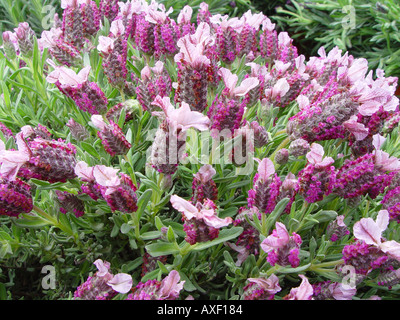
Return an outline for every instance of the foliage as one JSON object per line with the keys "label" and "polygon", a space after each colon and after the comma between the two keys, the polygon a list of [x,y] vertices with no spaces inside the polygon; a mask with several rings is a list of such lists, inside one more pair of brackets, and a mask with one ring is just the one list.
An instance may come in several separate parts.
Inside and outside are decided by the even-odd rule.
{"label": "foliage", "polygon": [[323,46],[328,50],[336,46],[343,50],[348,51],[354,56],[367,58],[371,69],[381,68],[385,70],[387,75],[400,76],[399,43],[399,36],[398,23],[400,16],[400,11],[397,1],[392,0],[378,1],[335,1],[319,0],[317,1],[291,1],[277,9],[276,15],[270,18],[279,24],[282,29],[290,33],[298,46],[301,52],[307,55],[315,55],[318,49]]}

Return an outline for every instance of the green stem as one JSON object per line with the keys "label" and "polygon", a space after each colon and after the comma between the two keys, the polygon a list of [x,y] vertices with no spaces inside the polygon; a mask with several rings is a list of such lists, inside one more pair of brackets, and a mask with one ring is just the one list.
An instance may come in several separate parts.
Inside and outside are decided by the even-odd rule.
{"label": "green stem", "polygon": [[[317,264],[313,264],[307,269],[310,271],[315,271],[322,270],[322,268],[330,267],[345,263],[343,259],[338,259],[340,260],[336,260],[322,263]],[[326,271],[325,268],[324,271]]]}
{"label": "green stem", "polygon": [[35,205],[34,204],[33,209],[38,215],[38,217],[50,224],[58,228],[74,238],[75,242],[79,244],[79,240],[77,234],[75,234],[71,228],[60,223],[57,219],[50,215],[40,208]]}

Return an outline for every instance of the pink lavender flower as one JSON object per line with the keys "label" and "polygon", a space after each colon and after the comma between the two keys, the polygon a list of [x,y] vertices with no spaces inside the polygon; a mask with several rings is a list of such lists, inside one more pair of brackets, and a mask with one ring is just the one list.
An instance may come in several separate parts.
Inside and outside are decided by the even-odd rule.
{"label": "pink lavender flower", "polygon": [[191,22],[193,11],[192,7],[188,6],[190,5],[185,5],[182,9],[177,17],[177,21],[179,32],[179,38],[181,38],[188,34],[193,34],[195,31],[195,25]]}
{"label": "pink lavender flower", "polygon": [[387,210],[380,210],[375,221],[371,218],[363,218],[359,221],[354,224],[353,229],[353,233],[355,237],[359,240],[363,241],[367,244],[376,247],[389,256],[396,260],[400,261],[400,244],[393,240],[382,240],[382,234],[388,226],[389,222],[389,214]]}
{"label": "pink lavender flower", "polygon": [[243,26],[239,35],[237,45],[238,45],[237,49],[237,53],[239,57],[250,54],[252,52],[254,55],[258,49],[258,34],[260,27],[266,18],[266,16],[262,13],[252,14],[251,10],[246,11],[240,19],[243,23]]}
{"label": "pink lavender flower", "polygon": [[270,141],[270,137],[265,127],[261,125],[256,121],[252,121],[250,124],[250,128],[253,130],[254,138],[254,145],[256,148],[260,148],[266,145]]}
{"label": "pink lavender flower", "polygon": [[217,96],[210,107],[208,114],[211,121],[210,130],[219,132],[225,129],[229,129],[233,133],[235,129],[238,129],[242,121],[246,100],[241,101],[241,97],[243,97],[253,88],[257,86],[259,82],[257,78],[251,77],[244,79],[238,87],[237,85],[238,79],[237,75],[231,73],[231,71],[225,68],[220,68],[219,73],[224,81],[225,87],[220,96]]}
{"label": "pink lavender flower", "polygon": [[12,132],[4,123],[0,122],[0,130],[2,133],[6,141],[11,137],[13,137],[14,136]]}
{"label": "pink lavender flower", "polygon": [[29,184],[18,178],[11,180],[1,174],[0,179],[0,215],[14,216],[18,216],[22,213],[29,213],[33,208],[33,202],[31,192],[31,188]]}
{"label": "pink lavender flower", "polygon": [[299,273],[299,277],[303,280],[302,281],[299,286],[300,287],[292,288],[290,291],[288,295],[284,297],[284,300],[312,300],[313,298],[313,287],[309,282],[308,278],[304,275]]}
{"label": "pink lavender flower", "polygon": [[199,10],[197,16],[197,23],[199,26],[201,22],[206,22],[204,23],[210,24],[210,19],[212,15],[209,10],[208,5],[207,3],[203,2],[199,5]]}
{"label": "pink lavender flower", "polygon": [[273,24],[269,18],[265,18],[262,24],[262,31],[259,38],[259,42],[260,52],[261,56],[265,58],[268,64],[272,64],[276,60],[278,56],[278,35],[275,29],[275,24]]}
{"label": "pink lavender flower", "polygon": [[242,126],[235,130],[232,136],[232,149],[229,155],[229,160],[236,166],[241,166],[248,163],[253,160],[254,150],[254,133],[247,122]]}
{"label": "pink lavender flower", "polygon": [[11,60],[16,58],[17,53],[19,49],[17,37],[16,37],[15,33],[14,33],[10,31],[6,31],[2,33],[3,43],[3,49],[5,54],[7,58]]}
{"label": "pink lavender flower", "polygon": [[209,77],[211,62],[205,53],[206,47],[211,41],[210,28],[206,23],[201,23],[193,35],[189,34],[179,39],[177,43],[179,50],[174,59],[178,67],[178,81],[175,99],[177,101],[184,101],[189,104],[192,110],[202,112],[207,108],[207,90],[209,82]]}
{"label": "pink lavender flower", "polygon": [[210,165],[203,165],[196,174],[193,175],[192,189],[193,195],[191,200],[194,205],[198,202],[202,203],[205,199],[209,199],[215,202],[218,198],[218,190],[216,184],[212,179],[216,172],[214,168]]}
{"label": "pink lavender flower", "polygon": [[307,153],[310,149],[310,144],[305,140],[300,138],[291,142],[289,148],[288,147],[289,155],[296,157],[302,156],[307,154]]}
{"label": "pink lavender flower", "polygon": [[47,140],[51,140],[52,136],[52,135],[46,127],[40,124],[39,124],[35,127],[33,127],[29,125],[22,126],[20,132],[22,132],[24,139],[28,141],[32,141],[36,138],[41,138]]}
{"label": "pink lavender flower", "polygon": [[352,297],[356,294],[357,288],[351,288],[348,286],[341,284],[343,283],[328,281],[312,284],[313,290],[313,299],[316,300],[352,300]]}
{"label": "pink lavender flower", "polygon": [[80,217],[84,215],[85,211],[85,209],[84,202],[75,195],[66,191],[62,191],[56,190],[57,199],[58,199],[60,206],[60,211],[65,214],[68,212],[70,212],[74,213],[76,217]]}
{"label": "pink lavender flower", "polygon": [[102,142],[105,149],[109,154],[113,156],[118,155],[122,155],[127,153],[131,147],[131,145],[126,139],[123,133],[121,128],[115,122],[111,120],[107,123],[101,115],[92,115],[91,119],[93,124],[99,129],[98,133],[97,133]]}
{"label": "pink lavender flower", "polygon": [[70,67],[79,65],[82,61],[81,53],[74,45],[65,41],[62,32],[61,28],[53,28],[48,31],[43,31],[41,35],[40,44],[42,48],[48,48],[51,56],[57,61],[63,65]]}
{"label": "pink lavender flower", "polygon": [[334,242],[339,240],[346,235],[350,234],[350,230],[349,232],[347,225],[344,222],[345,215],[339,215],[335,220],[330,222],[327,227],[327,235],[330,240]]}
{"label": "pink lavender flower", "polygon": [[14,29],[16,37],[18,42],[18,46],[20,53],[24,56],[29,57],[33,54],[33,50],[35,34],[27,22],[21,22],[23,23],[19,23],[18,27]]}
{"label": "pink lavender flower", "polygon": [[126,2],[118,2],[119,8],[118,14],[114,20],[121,19],[125,28],[125,33],[127,37],[132,36],[132,39],[135,35],[137,21],[136,17],[145,9],[145,4],[141,1],[130,0]]}
{"label": "pink lavender flower", "polygon": [[346,160],[342,166],[337,171],[336,181],[334,185],[333,192],[345,198],[349,198],[356,197],[360,195],[364,195],[368,193],[372,198],[376,198],[377,194],[383,193],[385,188],[389,185],[393,177],[400,168],[400,163],[398,158],[388,156],[389,154],[379,149],[384,140],[382,136],[376,134],[373,138],[373,144],[375,148],[374,153],[370,153],[353,160]]}
{"label": "pink lavender flower", "polygon": [[86,37],[95,36],[98,31],[100,28],[100,14],[99,10],[95,1],[91,0],[82,0],[81,2],[82,20],[83,36]]}
{"label": "pink lavender flower", "polygon": [[40,138],[36,138],[32,140],[25,140],[22,131],[16,135],[18,150],[6,150],[2,151],[1,162],[2,160],[1,173],[9,175],[16,176],[22,166],[25,170],[25,178],[33,177],[50,182],[64,182],[68,179],[73,179],[75,176],[74,170],[76,149],[71,143],[66,143],[62,139],[54,140],[49,140]]}
{"label": "pink lavender flower", "polygon": [[238,253],[237,258],[236,265],[239,266],[243,263],[250,254],[254,254],[256,257],[259,253],[260,241],[260,234],[258,230],[248,223],[247,218],[252,222],[254,218],[253,216],[255,213],[258,217],[260,214],[257,208],[254,207],[252,208],[241,207],[238,212],[233,223],[236,226],[240,226],[243,228],[243,232],[239,236],[235,244],[231,243],[227,243],[228,246]]}
{"label": "pink lavender flower", "polygon": [[288,128],[290,128],[289,135],[292,135],[292,140],[300,138],[307,140],[310,143],[317,141],[341,138],[345,138],[347,130],[352,128],[350,127],[346,127],[346,123],[351,117],[357,113],[358,104],[354,102],[348,92],[344,92],[335,94],[318,102],[304,103],[304,107],[294,116],[289,119]]}
{"label": "pink lavender flower", "polygon": [[335,167],[332,165],[334,161],[331,157],[324,157],[324,151],[322,146],[316,143],[312,143],[310,150],[306,155],[308,162],[304,169],[301,170],[298,175],[298,188],[297,192],[305,198],[307,202],[311,203],[321,201],[325,195],[331,194],[336,180],[336,174]]}
{"label": "pink lavender flower", "polygon": [[141,275],[142,277],[149,273],[150,272],[156,270],[158,267],[158,261],[159,261],[164,264],[168,263],[167,262],[167,257],[169,257],[165,255],[163,256],[153,257],[147,252],[145,252],[143,256],[143,263],[141,269]]}
{"label": "pink lavender flower", "polygon": [[237,55],[238,37],[238,29],[242,28],[243,22],[236,18],[229,18],[228,15],[223,15],[217,14],[210,17],[210,22],[214,25],[216,40],[216,50],[218,54],[220,60],[228,64],[232,63],[235,59]]}
{"label": "pink lavender flower", "polygon": [[275,172],[274,163],[268,158],[264,158],[259,164],[258,171],[254,177],[253,184],[253,189],[249,190],[248,197],[248,205],[250,209],[254,207],[258,209],[260,213],[265,213],[267,214],[272,212],[276,206],[280,188],[282,184],[281,180]]}
{"label": "pink lavender flower", "polygon": [[189,105],[183,101],[180,107],[176,109],[171,103],[170,98],[157,96],[153,104],[161,108],[163,112],[153,112],[153,114],[163,119],[156,133],[155,140],[152,146],[151,155],[151,165],[158,171],[171,176],[177,169],[179,163],[182,158],[186,143],[186,132],[190,127],[202,131],[207,130],[209,125],[209,119],[202,114],[196,111],[191,111]]}
{"label": "pink lavender flower", "polygon": [[127,61],[127,39],[125,35],[125,28],[121,19],[111,22],[110,36],[106,37],[102,36],[99,37],[99,44],[97,48],[101,53],[103,60],[102,65],[106,76],[110,84],[115,87],[121,89],[125,87],[126,83],[127,69],[126,65]]}
{"label": "pink lavender flower", "polygon": [[220,228],[227,226],[233,222],[232,218],[229,217],[222,219],[217,216],[216,209],[217,209],[213,201],[207,199],[202,203],[197,203],[195,206],[188,201],[176,195],[172,195],[170,200],[173,207],[177,210],[182,213],[184,221],[184,231],[186,232],[186,236],[185,240],[192,245],[199,242],[204,242],[218,238]]}
{"label": "pink lavender flower", "polygon": [[127,100],[125,101],[117,104],[110,108],[105,115],[105,118],[109,121],[113,121],[116,123],[118,122],[122,112],[125,112],[125,120],[124,124],[130,121],[134,118],[134,114],[137,109],[139,103],[135,100]]}
{"label": "pink lavender flower", "polygon": [[71,133],[72,137],[78,141],[82,141],[86,140],[89,136],[89,134],[85,127],[77,122],[72,118],[66,123],[66,125],[69,129]]}
{"label": "pink lavender flower", "polygon": [[296,194],[297,194],[298,188],[298,180],[293,173],[289,172],[282,183],[279,190],[279,194],[276,200],[278,202],[285,198],[289,198],[289,201],[285,208],[283,212],[288,213],[290,213],[291,208],[293,203],[294,203]]}
{"label": "pink lavender flower", "polygon": [[167,70],[165,68],[163,62],[157,61],[153,67],[145,66],[141,71],[141,77],[136,79],[136,90],[137,98],[144,110],[148,110],[149,112],[154,111],[154,107],[152,103],[157,96],[166,97],[164,96],[169,96],[172,89],[172,82]]}
{"label": "pink lavender flower", "polygon": [[392,179],[390,184],[385,192],[384,196],[381,202],[382,206],[382,209],[389,211],[390,219],[395,220],[400,223],[400,185],[399,181],[400,177],[400,173],[398,172],[397,172]]}
{"label": "pink lavender flower", "polygon": [[97,184],[101,186],[101,190],[102,196],[113,212],[117,210],[126,213],[136,212],[137,208],[137,198],[136,191],[137,189],[132,180],[129,176],[123,173],[117,175],[118,169],[116,169],[102,165],[96,165],[93,169],[93,176]]}
{"label": "pink lavender flower", "polygon": [[[8,162],[8,155],[10,151],[6,152],[4,143],[0,140],[0,162],[1,166],[0,173],[0,215],[17,216],[22,213],[29,213],[33,207],[33,202],[31,192],[31,188],[29,184],[18,178],[16,176],[18,172],[18,167],[10,171],[10,165]],[[22,159],[25,156],[21,155]],[[13,156],[18,155],[14,153]]]}
{"label": "pink lavender flower", "polygon": [[346,245],[342,251],[344,262],[348,265],[352,265],[355,269],[356,273],[364,277],[368,275],[373,270],[379,269],[380,274],[377,279],[378,285],[384,285],[389,287],[400,282],[400,273],[399,269],[400,265],[400,256],[399,252],[400,244],[393,240],[387,240],[382,238],[383,231],[387,228],[389,221],[389,213],[385,210],[380,210],[375,221],[371,218],[363,218],[354,224],[353,231],[356,241],[352,244]]}
{"label": "pink lavender flower", "polygon": [[143,12],[136,17],[135,41],[136,45],[140,51],[148,55],[152,55],[155,51],[154,42],[154,31],[155,25],[152,23],[146,20],[146,14]]}
{"label": "pink lavender flower", "polygon": [[94,167],[89,167],[87,163],[83,161],[79,161],[75,166],[74,171],[77,177],[85,184],[81,185],[82,192],[90,196],[93,200],[104,199],[102,194],[104,187],[97,183],[95,177],[93,173],[94,171]]}
{"label": "pink lavender flower", "polygon": [[126,300],[177,300],[185,282],[180,280],[180,275],[176,270],[172,270],[162,281],[154,280],[149,280],[145,283],[141,282],[133,289],[133,293],[129,294]]}
{"label": "pink lavender flower", "polygon": [[74,300],[111,300],[116,294],[120,293],[124,294],[130,291],[132,287],[132,278],[130,275],[123,273],[119,273],[114,275],[109,272],[110,264],[109,262],[98,259],[94,263],[98,270],[94,276],[89,276],[87,280],[82,284],[78,287],[74,293]]}
{"label": "pink lavender flower", "polygon": [[88,78],[90,70],[90,66],[84,68],[77,74],[71,69],[64,67],[58,67],[54,65],[55,68],[46,78],[49,83],[54,83],[62,93],[71,98],[81,110],[94,114],[99,114],[104,113],[107,109],[107,105],[108,101],[103,92],[95,82],[89,82]]}
{"label": "pink lavender flower", "polygon": [[156,9],[151,8],[147,13],[146,20],[154,25],[154,53],[156,58],[158,59],[162,56],[171,56],[177,53],[178,49],[177,46],[177,42],[180,36],[180,32],[179,27],[176,22],[168,17],[172,10],[165,11],[165,7],[162,5],[158,5],[160,6]]}
{"label": "pink lavender flower", "polygon": [[118,6],[118,0],[101,0],[100,3],[99,9],[102,19],[107,18],[110,22],[111,23],[115,19],[118,14],[119,7]]}
{"label": "pink lavender flower", "polygon": [[279,279],[276,275],[272,274],[269,278],[248,278],[247,280],[249,283],[243,288],[243,292],[242,296],[243,300],[273,300],[276,293],[282,290],[279,284]]}
{"label": "pink lavender flower", "polygon": [[63,38],[65,42],[70,44],[79,50],[83,48],[84,43],[83,26],[83,22],[82,11],[80,7],[80,1],[76,0],[63,0],[61,7],[65,10],[63,11],[62,32]]}
{"label": "pink lavender flower", "polygon": [[300,262],[299,253],[299,249],[302,242],[301,237],[294,232],[290,236],[284,224],[280,222],[276,222],[275,227],[271,235],[270,235],[262,241],[261,246],[262,250],[268,253],[267,260],[273,267],[276,263],[281,266],[285,266],[289,265],[294,268],[299,266]]}

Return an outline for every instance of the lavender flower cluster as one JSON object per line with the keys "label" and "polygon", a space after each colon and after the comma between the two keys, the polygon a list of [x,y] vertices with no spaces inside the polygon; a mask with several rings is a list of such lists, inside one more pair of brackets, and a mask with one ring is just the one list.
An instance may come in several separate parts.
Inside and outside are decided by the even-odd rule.
{"label": "lavender flower cluster", "polygon": [[[191,7],[185,6],[175,20],[161,3],[136,0],[122,2],[101,0],[99,8],[93,0],[66,0],[62,3],[63,15],[49,31],[44,31],[37,41],[42,54],[48,49],[46,82],[54,85],[66,99],[71,99],[77,108],[90,121],[82,123],[72,118],[65,124],[76,142],[54,137],[50,129],[42,125],[22,127],[15,135],[5,125],[0,124],[5,141],[0,140],[0,214],[16,217],[34,210],[34,197],[31,190],[31,179],[46,181],[50,184],[77,181],[80,188],[74,192],[56,190],[61,212],[84,219],[89,205],[106,204],[112,213],[133,214],[138,211],[141,182],[134,172],[126,172],[116,159],[123,159],[128,162],[137,143],[127,136],[127,127],[132,128],[133,120],[146,113],[152,115],[157,123],[154,140],[149,149],[148,164],[169,187],[179,184],[178,171],[182,167],[189,133],[210,131],[213,140],[220,144],[220,133],[225,130],[235,137],[242,136],[251,142],[249,152],[255,154],[256,171],[250,173],[250,182],[241,194],[245,199],[235,214],[224,216],[220,189],[222,174],[213,163],[204,164],[191,174],[191,189],[169,194],[168,212],[180,215],[184,241],[191,249],[218,240],[224,230],[242,230],[234,242],[222,241],[237,259],[234,264],[238,269],[256,256],[259,272],[239,281],[239,297],[246,300],[271,300],[282,291],[284,300],[352,299],[357,293],[356,285],[350,288],[339,281],[316,282],[305,274],[321,270],[311,264],[299,271],[300,285],[283,291],[285,273],[304,266],[310,238],[305,225],[313,218],[296,221],[293,216],[330,197],[342,200],[350,207],[366,198],[380,202],[377,214],[368,212],[356,221],[348,212],[326,221],[325,237],[342,247],[341,258],[330,273],[343,276],[343,265],[354,267],[358,285],[375,270],[379,270],[377,284],[391,288],[400,282],[400,243],[386,238],[381,234],[390,226],[400,222],[400,160],[381,148],[399,122],[399,100],[395,95],[397,78],[385,76],[382,70],[368,71],[368,61],[342,52],[337,46],[329,52],[320,47],[319,56],[307,58],[298,51],[287,32],[279,32],[265,14],[247,12],[240,18],[211,13],[204,1],[195,16]],[[125,273],[111,274],[109,261],[95,260],[97,271],[75,290],[74,299],[110,300],[120,293],[128,300],[179,299],[187,287],[177,268],[170,268],[167,276],[140,281],[134,286],[131,276]],[[35,38],[28,24],[23,23],[15,31],[3,33],[3,49],[8,59],[31,59]],[[110,162],[106,165],[103,159],[91,166],[76,149],[80,142],[90,138],[93,127]],[[108,86],[120,93],[122,101],[114,102],[83,57],[95,53],[101,58],[101,69]],[[269,132],[280,118],[270,119],[274,109],[286,119],[283,143],[271,150],[275,137]],[[325,143],[345,145],[349,154],[332,157]],[[166,255],[143,258],[143,266],[158,258],[146,271],[154,271],[163,260],[166,264]],[[160,240],[177,236],[164,226]],[[288,199],[279,216],[274,216],[284,199]],[[11,138],[17,148],[6,148],[5,142]],[[110,27],[105,36],[104,26],[107,19]],[[130,99],[137,99],[137,104],[133,107]],[[174,64],[175,74],[167,67]],[[245,134],[251,129],[252,139]]]}

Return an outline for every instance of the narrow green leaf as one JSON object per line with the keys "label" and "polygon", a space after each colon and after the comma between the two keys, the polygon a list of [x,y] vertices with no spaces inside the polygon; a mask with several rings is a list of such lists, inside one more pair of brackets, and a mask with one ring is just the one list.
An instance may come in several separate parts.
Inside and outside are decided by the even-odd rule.
{"label": "narrow green leaf", "polygon": [[179,252],[179,248],[174,244],[176,243],[160,242],[156,242],[158,243],[153,243],[146,246],[145,245],[146,250],[151,256],[156,257],[166,255],[174,254]]}
{"label": "narrow green leaf", "polygon": [[198,243],[194,245],[192,250],[195,251],[200,251],[205,249],[216,245],[236,238],[237,237],[243,232],[243,228],[241,227],[233,227],[229,229],[224,229],[220,231],[218,238],[215,239],[211,241],[209,241],[202,243]]}

